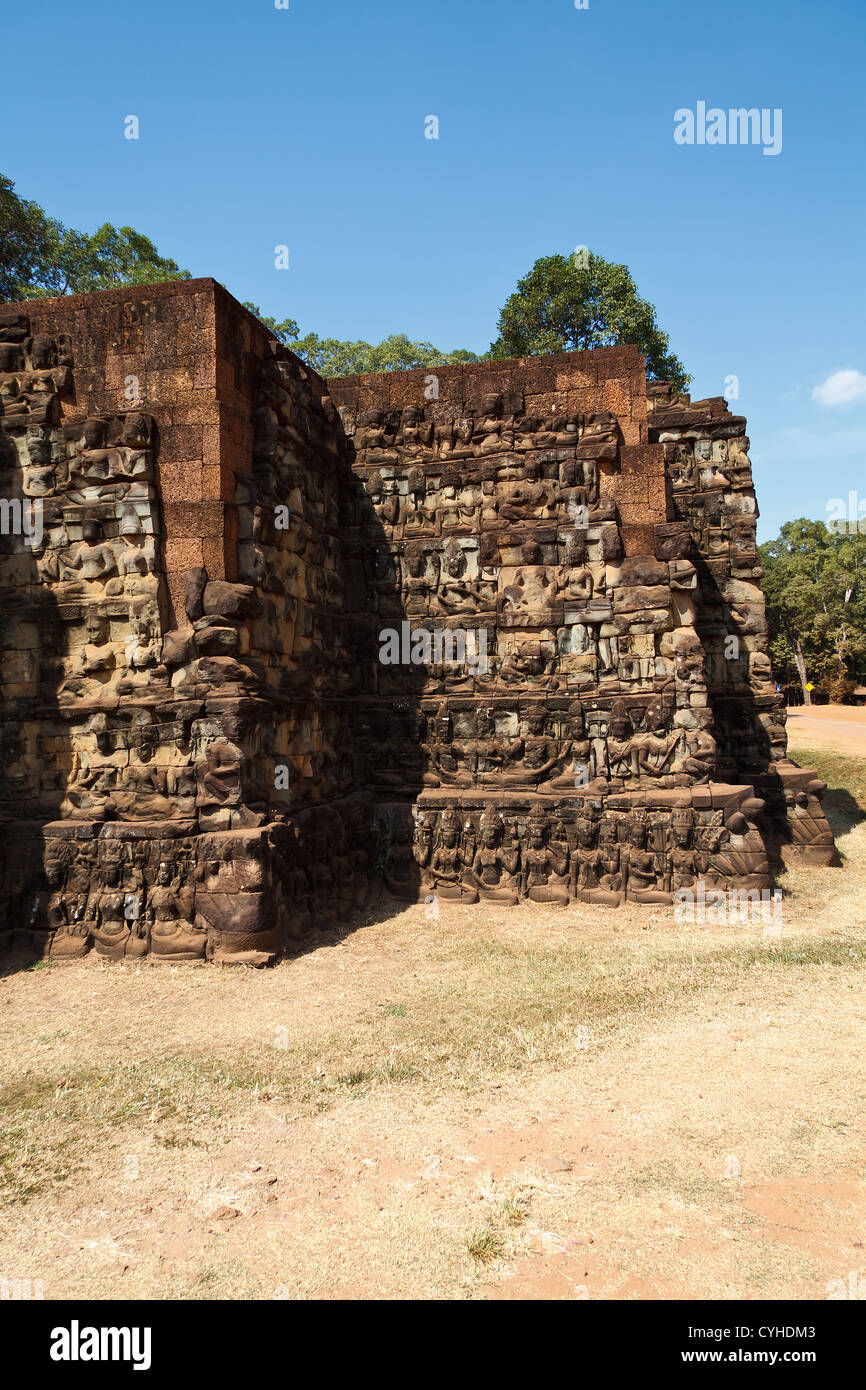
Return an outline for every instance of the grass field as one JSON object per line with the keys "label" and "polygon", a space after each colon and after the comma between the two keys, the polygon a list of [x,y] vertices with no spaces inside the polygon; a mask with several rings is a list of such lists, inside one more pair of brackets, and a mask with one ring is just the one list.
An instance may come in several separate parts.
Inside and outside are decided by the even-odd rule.
{"label": "grass field", "polygon": [[783,877],[782,934],[770,935],[760,924],[690,929],[674,923],[672,909],[443,909],[435,921],[419,908],[382,907],[348,936],[318,940],[304,955],[265,972],[85,962],[32,968],[0,979],[3,1073],[0,1100],[0,1279],[41,1281],[45,1298],[395,1298],[825,1298],[827,1281],[866,1271],[863,977],[866,948],[866,760],[793,748],[830,783],[825,803],[838,835],[844,869],[797,870]]}

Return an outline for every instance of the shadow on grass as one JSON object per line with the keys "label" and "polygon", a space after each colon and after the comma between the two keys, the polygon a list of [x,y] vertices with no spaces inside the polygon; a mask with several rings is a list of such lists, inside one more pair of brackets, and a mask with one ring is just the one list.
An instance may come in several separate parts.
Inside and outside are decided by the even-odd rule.
{"label": "shadow on grass", "polygon": [[791,755],[799,765],[813,768],[828,785],[822,803],[835,837],[847,834],[866,819],[866,759],[846,756],[838,753],[804,747],[791,750]]}
{"label": "shadow on grass", "polygon": [[828,789],[823,798],[824,809],[835,837],[846,834],[866,819],[866,813],[850,792],[843,788]]}

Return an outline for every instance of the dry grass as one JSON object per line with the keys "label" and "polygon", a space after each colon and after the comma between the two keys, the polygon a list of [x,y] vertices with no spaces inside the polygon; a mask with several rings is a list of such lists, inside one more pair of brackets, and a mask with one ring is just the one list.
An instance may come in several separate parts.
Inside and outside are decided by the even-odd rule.
{"label": "dry grass", "polygon": [[857,1096],[864,1059],[862,981],[866,942],[866,762],[816,752],[808,757],[835,790],[827,799],[847,868],[787,873],[782,936],[768,939],[760,925],[686,930],[665,909],[447,910],[434,922],[419,908],[381,911],[344,939],[323,940],[306,954],[267,973],[80,963],[9,974],[0,983],[3,1048],[0,1277],[43,1279],[46,1297],[823,1297],[826,1281],[866,1267],[863,1220],[864,1132]]}

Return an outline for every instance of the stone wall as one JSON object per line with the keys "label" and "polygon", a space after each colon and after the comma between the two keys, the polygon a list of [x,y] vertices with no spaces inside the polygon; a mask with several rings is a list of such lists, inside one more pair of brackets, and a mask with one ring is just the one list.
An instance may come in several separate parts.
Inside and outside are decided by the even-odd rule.
{"label": "stone wall", "polygon": [[769,808],[763,824],[771,853],[790,863],[836,864],[833,836],[819,802],[825,785],[808,769],[802,769],[787,758],[786,706],[771,672],[764,598],[759,584],[763,575],[756,540],[758,509],[753,483],[745,418],[732,415],[724,397],[692,402],[688,396],[676,396],[665,383],[648,383],[650,438],[663,444],[675,518],[685,520],[694,544],[699,578],[695,624],[705,651],[709,694],[718,746],[717,775],[722,779],[752,783]]}
{"label": "stone wall", "polygon": [[709,886],[765,888],[773,857],[834,861],[817,778],[785,759],[784,711],[769,672],[746,425],[718,401],[692,403],[645,382],[643,358],[631,348],[322,382],[212,280],[39,301],[0,309],[0,498],[41,513],[41,535],[0,534],[1,826],[0,943],[58,957],[85,953],[265,963],[316,926],[347,922],[379,883],[404,900],[664,902],[702,878]]}
{"label": "stone wall", "polygon": [[[763,806],[746,779],[719,777],[702,642],[695,628],[698,575],[688,526],[675,520],[662,445],[649,441],[644,363],[636,349],[623,349],[329,382],[352,447],[353,465],[378,519],[382,542],[367,549],[380,635],[394,629],[401,609],[409,633],[429,633],[433,657],[417,668],[373,662],[374,702],[358,729],[362,747],[369,747],[367,783],[388,815],[388,886],[397,894],[564,904],[569,900],[665,902],[697,878],[758,890],[770,882],[766,850],[756,820]],[[464,644],[487,662],[436,660],[440,630],[464,633]]]}
{"label": "stone wall", "polygon": [[337,511],[349,477],[342,430],[321,381],[272,343],[264,329],[211,280],[11,306],[0,313],[0,495],[42,508],[41,542],[16,533],[1,537],[0,668],[3,702],[0,822],[4,827],[0,940],[54,956],[81,954],[92,946],[103,954],[263,961],[308,928],[364,902],[365,885],[352,892],[365,815],[352,748],[352,728],[333,706],[354,668],[337,630],[344,607]]}

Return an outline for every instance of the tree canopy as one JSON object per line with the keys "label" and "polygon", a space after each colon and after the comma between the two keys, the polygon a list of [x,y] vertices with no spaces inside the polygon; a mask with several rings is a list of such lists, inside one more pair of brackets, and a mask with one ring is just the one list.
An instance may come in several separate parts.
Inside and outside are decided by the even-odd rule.
{"label": "tree canopy", "polygon": [[506,301],[498,320],[499,337],[491,344],[490,357],[499,358],[530,356],[555,352],[634,344],[645,356],[648,376],[670,381],[678,392],[686,390],[691,380],[679,359],[670,352],[668,335],[658,327],[654,307],[640,296],[627,266],[612,263],[586,249],[568,256],[557,254],[539,258]]}
{"label": "tree canopy", "polygon": [[833,699],[844,700],[866,673],[866,534],[840,534],[832,531],[822,522],[802,518],[785,523],[778,538],[759,547],[765,573],[763,582],[771,641],[770,650],[777,676],[793,680],[795,671],[808,702],[807,683],[824,686]]}
{"label": "tree canopy", "polygon": [[130,227],[116,227],[107,222],[92,234],[72,229],[46,214],[39,204],[16,195],[12,181],[0,174],[0,302],[102,290],[121,285],[144,284],[191,277],[173,259],[161,257],[151,239]]}
{"label": "tree canopy", "polygon": [[[467,349],[443,350],[426,341],[414,341],[404,334],[392,334],[378,343],[322,337],[312,330],[303,335],[295,319],[267,317],[254,303],[244,303],[276,336],[325,377],[441,366],[515,356],[531,356],[557,351],[634,344],[645,354],[649,376],[670,380],[677,391],[686,389],[691,379],[669,349],[668,336],[657,326],[654,307],[640,297],[627,266],[614,264],[587,250],[567,257],[560,254],[540,258],[507,299],[499,315],[498,336],[487,353],[479,355]],[[0,301],[103,290],[111,287],[190,278],[173,259],[160,256],[152,240],[134,229],[105,223],[92,234],[67,227],[37,204],[16,194],[12,181],[0,174]]]}
{"label": "tree canopy", "polygon": [[658,326],[653,306],[640,297],[629,270],[588,251],[579,257],[558,254],[540,258],[504,303],[498,323],[499,335],[485,355],[463,349],[444,352],[428,342],[413,342],[404,334],[395,334],[374,345],[364,340],[350,341],[321,337],[313,331],[302,337],[296,321],[266,318],[254,304],[246,304],[270,329],[323,376],[338,376],[543,354],[553,352],[632,344],[645,354],[648,376],[671,381],[677,391],[686,391],[691,380],[680,360],[669,351],[669,338]]}
{"label": "tree canopy", "polygon": [[297,322],[293,319],[287,318],[278,322],[274,317],[265,315],[257,305],[250,301],[242,301],[243,306],[253,314],[273,335],[277,340],[295,349],[295,344],[299,336],[299,328]]}
{"label": "tree canopy", "polygon": [[331,338],[321,338],[313,331],[302,337],[296,321],[288,318],[280,321],[264,315],[255,304],[245,300],[244,305],[280,340],[324,377],[337,377],[359,374],[447,365],[482,360],[475,354],[464,348],[445,353],[428,342],[413,342],[404,334],[394,334],[374,345],[364,340],[348,341]]}
{"label": "tree canopy", "polygon": [[391,335],[375,345],[363,340],[345,342],[335,339],[321,339],[313,332],[291,346],[324,376],[339,376],[440,366],[479,361],[479,356],[466,349],[443,351],[428,342],[414,342],[404,334]]}

